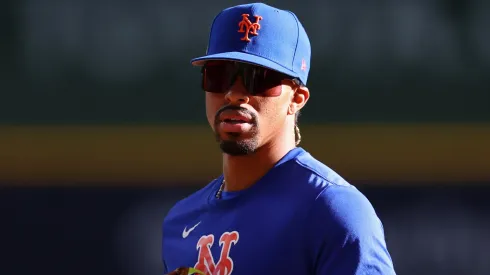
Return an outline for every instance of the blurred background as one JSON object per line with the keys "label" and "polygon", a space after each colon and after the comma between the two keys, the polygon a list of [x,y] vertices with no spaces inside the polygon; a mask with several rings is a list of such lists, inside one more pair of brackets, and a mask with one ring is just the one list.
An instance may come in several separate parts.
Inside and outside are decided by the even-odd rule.
{"label": "blurred background", "polygon": [[[203,94],[199,87],[200,73],[188,63],[190,59],[205,53],[209,28],[215,15],[224,8],[245,2],[228,0],[199,1],[103,0],[4,0],[0,13],[0,249],[0,274],[143,275],[161,274],[161,224],[164,216],[174,203],[207,183],[220,173],[220,154],[205,120]],[[490,109],[490,2],[485,0],[431,0],[359,1],[355,0],[303,1],[283,0],[266,3],[296,12],[309,34],[313,53],[308,84],[312,96],[300,119],[304,147],[363,191],[373,204],[384,223],[388,246],[399,274],[433,275],[490,274]]]}

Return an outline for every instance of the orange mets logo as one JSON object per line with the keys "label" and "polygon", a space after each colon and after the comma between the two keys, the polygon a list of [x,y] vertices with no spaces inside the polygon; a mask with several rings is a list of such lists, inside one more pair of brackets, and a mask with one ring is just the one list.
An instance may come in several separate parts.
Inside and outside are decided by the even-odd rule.
{"label": "orange mets logo", "polygon": [[241,38],[242,41],[247,41],[247,42],[251,41],[249,37],[250,33],[252,35],[258,35],[257,31],[261,28],[259,22],[262,18],[261,16],[255,15],[256,20],[253,24],[249,19],[249,14],[242,14],[242,21],[239,22],[239,28],[238,32],[243,33],[245,33],[244,37]]}
{"label": "orange mets logo", "polygon": [[233,261],[230,256],[231,247],[237,243],[239,239],[239,234],[236,230],[232,232],[226,232],[222,234],[219,240],[219,246],[221,247],[221,251],[219,260],[215,263],[213,256],[211,252],[211,248],[215,240],[213,234],[202,236],[199,240],[197,244],[197,248],[199,251],[198,256],[198,260],[194,267],[196,269],[202,271],[202,274],[209,275],[231,275],[233,271],[234,265]]}

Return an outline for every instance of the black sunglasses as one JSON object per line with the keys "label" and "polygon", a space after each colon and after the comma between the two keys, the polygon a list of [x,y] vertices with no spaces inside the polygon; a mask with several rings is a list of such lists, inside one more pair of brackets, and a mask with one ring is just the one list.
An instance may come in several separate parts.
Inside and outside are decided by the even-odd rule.
{"label": "black sunglasses", "polygon": [[281,89],[273,89],[281,85],[282,81],[288,79],[297,85],[301,85],[301,83],[298,79],[270,69],[246,63],[225,61],[212,61],[206,63],[202,68],[202,90],[212,93],[226,93],[236,80],[237,76],[240,76],[244,86],[248,93],[252,95],[279,96],[281,92]]}

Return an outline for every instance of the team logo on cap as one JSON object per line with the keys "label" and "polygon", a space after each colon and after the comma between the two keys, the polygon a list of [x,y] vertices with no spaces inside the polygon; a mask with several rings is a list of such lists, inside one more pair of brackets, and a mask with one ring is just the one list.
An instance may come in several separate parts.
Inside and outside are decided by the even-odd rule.
{"label": "team logo on cap", "polygon": [[247,41],[247,42],[251,41],[249,37],[249,35],[258,35],[258,31],[261,27],[259,23],[259,21],[263,18],[260,16],[256,15],[254,16],[256,20],[253,24],[249,19],[249,14],[242,14],[242,19],[239,23],[239,28],[238,32],[241,33],[245,33],[245,35],[240,39],[243,41]]}

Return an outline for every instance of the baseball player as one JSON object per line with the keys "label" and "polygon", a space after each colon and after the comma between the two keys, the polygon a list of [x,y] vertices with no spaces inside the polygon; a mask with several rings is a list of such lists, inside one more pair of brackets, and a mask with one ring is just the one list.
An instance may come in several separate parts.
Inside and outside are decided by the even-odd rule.
{"label": "baseball player", "polygon": [[395,275],[392,261],[386,245],[382,224],[368,199],[357,189],[298,145],[301,138],[297,122],[298,115],[311,96],[306,84],[310,67],[311,50],[309,39],[295,13],[259,3],[228,7],[216,16],[211,27],[207,55],[193,59],[191,64],[202,67],[202,88],[205,92],[207,118],[222,152],[223,174],[204,187],[176,204],[164,218],[162,251],[165,274],[239,275],[283,274],[306,275]]}

